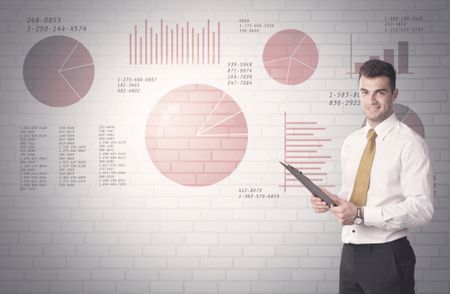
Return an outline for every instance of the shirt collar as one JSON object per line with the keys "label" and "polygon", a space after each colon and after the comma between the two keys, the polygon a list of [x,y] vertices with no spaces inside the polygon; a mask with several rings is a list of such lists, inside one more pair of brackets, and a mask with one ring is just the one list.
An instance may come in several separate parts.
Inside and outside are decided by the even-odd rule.
{"label": "shirt collar", "polygon": [[[390,116],[376,126],[374,129],[377,135],[377,139],[383,140],[386,135],[391,131],[396,124],[397,124],[398,120],[394,112],[390,115]],[[368,132],[371,128],[369,124],[367,122],[364,128],[364,133],[367,138],[367,136]]]}

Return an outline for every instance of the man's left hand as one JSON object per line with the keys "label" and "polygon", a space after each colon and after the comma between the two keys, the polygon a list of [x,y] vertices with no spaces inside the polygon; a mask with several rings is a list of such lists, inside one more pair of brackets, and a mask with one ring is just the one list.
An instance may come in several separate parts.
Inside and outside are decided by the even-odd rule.
{"label": "man's left hand", "polygon": [[357,207],[352,203],[346,200],[336,196],[333,196],[332,199],[336,202],[337,206],[332,207],[330,210],[335,216],[338,221],[339,222],[344,225],[350,225],[354,224],[354,219],[356,215]]}

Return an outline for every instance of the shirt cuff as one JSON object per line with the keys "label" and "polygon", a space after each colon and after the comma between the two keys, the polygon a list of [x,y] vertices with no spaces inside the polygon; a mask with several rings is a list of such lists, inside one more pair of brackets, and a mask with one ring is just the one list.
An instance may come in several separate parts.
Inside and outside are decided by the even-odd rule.
{"label": "shirt cuff", "polygon": [[383,215],[381,207],[364,207],[364,224],[367,226],[377,226],[375,227],[382,225],[383,221]]}

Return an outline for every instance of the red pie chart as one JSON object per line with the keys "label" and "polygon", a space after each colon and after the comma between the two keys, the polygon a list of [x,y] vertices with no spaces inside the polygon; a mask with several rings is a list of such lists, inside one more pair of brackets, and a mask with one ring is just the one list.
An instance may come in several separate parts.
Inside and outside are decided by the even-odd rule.
{"label": "red pie chart", "polygon": [[240,107],[228,94],[221,90],[211,86],[200,84],[190,84],[173,89],[161,98],[152,109],[148,117],[145,134],[146,147],[149,155],[158,170],[165,176],[176,183],[187,186],[206,186],[214,184],[226,178],[237,168],[245,153],[247,146],[248,131],[245,117]]}
{"label": "red pie chart", "polygon": [[41,40],[30,49],[25,59],[23,69],[23,76],[26,87],[33,97],[45,105],[56,107],[64,107],[75,103],[84,98],[88,92],[93,82],[94,76],[94,64],[91,56],[86,47],[76,40],[66,36],[52,36]]}
{"label": "red pie chart", "polygon": [[309,35],[299,30],[290,29],[281,31],[273,35],[268,41],[265,46],[263,54],[263,60],[266,71],[273,79],[282,84],[287,85],[292,85],[299,84],[309,79],[316,69],[318,62],[318,49],[316,45]]}
{"label": "red pie chart", "polygon": [[394,111],[398,119],[407,125],[416,132],[424,138],[425,136],[425,132],[423,124],[419,116],[410,108],[404,105],[400,104],[394,104]]}

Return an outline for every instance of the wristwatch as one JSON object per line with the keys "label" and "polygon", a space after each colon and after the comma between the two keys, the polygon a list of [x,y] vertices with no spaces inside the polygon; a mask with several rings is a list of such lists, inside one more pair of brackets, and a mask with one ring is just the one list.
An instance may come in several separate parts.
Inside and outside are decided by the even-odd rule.
{"label": "wristwatch", "polygon": [[362,225],[364,222],[362,214],[362,209],[361,207],[357,207],[356,215],[354,219],[354,224],[358,225]]}

